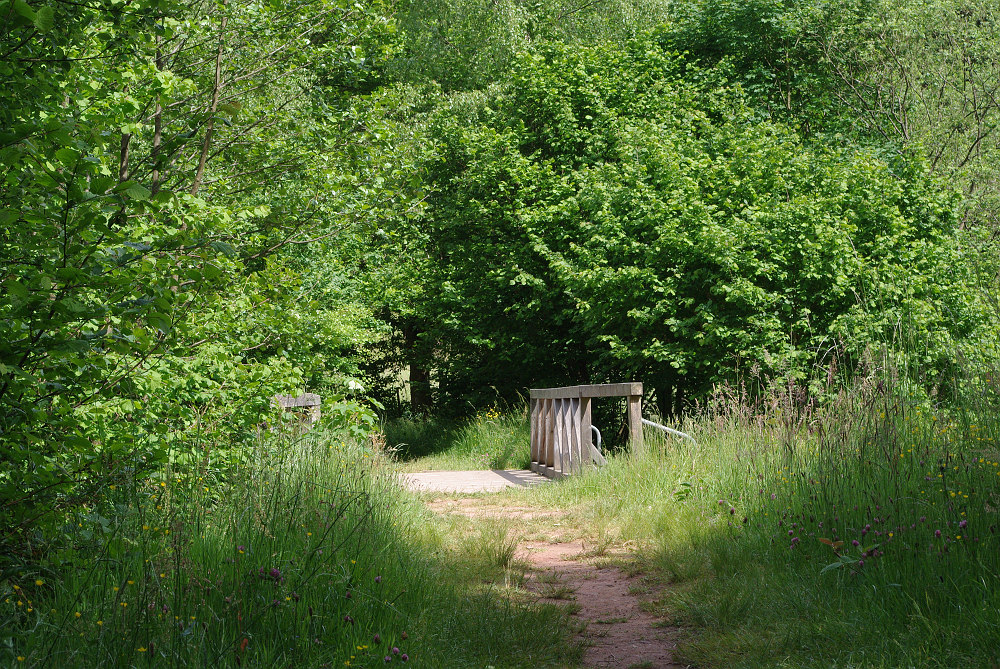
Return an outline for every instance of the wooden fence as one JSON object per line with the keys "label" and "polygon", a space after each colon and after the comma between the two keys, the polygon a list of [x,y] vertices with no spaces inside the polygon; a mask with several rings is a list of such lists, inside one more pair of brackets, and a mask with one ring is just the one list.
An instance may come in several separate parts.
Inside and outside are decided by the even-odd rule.
{"label": "wooden fence", "polygon": [[603,463],[604,458],[593,445],[591,412],[592,400],[605,397],[628,397],[627,415],[631,448],[637,449],[642,447],[642,416],[641,412],[642,382],[575,386],[530,390],[531,425],[531,470],[552,478],[559,478],[582,472],[583,468],[593,462]]}

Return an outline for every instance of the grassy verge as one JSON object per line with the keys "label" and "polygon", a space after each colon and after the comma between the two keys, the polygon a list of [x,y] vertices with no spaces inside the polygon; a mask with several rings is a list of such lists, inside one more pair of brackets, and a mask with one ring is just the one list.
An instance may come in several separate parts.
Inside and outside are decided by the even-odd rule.
{"label": "grassy verge", "polygon": [[438,419],[424,420],[401,419],[388,422],[383,426],[388,446],[394,453],[403,471],[438,470],[469,470],[527,468],[530,463],[529,443],[530,429],[527,415],[522,411],[501,413],[496,410],[489,410],[468,421],[450,421]]}
{"label": "grassy verge", "polygon": [[[696,632],[682,648],[683,659],[700,666],[764,667],[918,667],[997,666],[1000,654],[1000,419],[990,410],[934,408],[898,390],[892,393],[876,382],[841,394],[824,407],[797,404],[791,392],[760,412],[737,400],[716,405],[715,412],[687,425],[699,440],[697,446],[647,433],[648,449],[641,455],[613,457],[607,467],[556,485],[502,494],[512,504],[563,509],[565,520],[600,542],[637,545],[637,565],[669,584],[657,606],[663,617],[691,626]],[[996,390],[985,385],[981,398]]]}
{"label": "grassy verge", "polygon": [[449,565],[430,555],[437,540],[427,526],[424,506],[398,489],[384,459],[376,452],[317,432],[297,441],[261,443],[224,481],[210,481],[196,473],[167,472],[114,490],[68,519],[57,537],[41,537],[35,561],[6,571],[0,584],[0,663],[8,666],[79,667],[203,666],[286,667],[381,666],[415,660],[422,666],[459,667],[563,666],[575,653],[564,638],[548,633],[545,645],[534,642],[537,631],[565,629],[565,615],[556,608],[518,606],[464,580]]}

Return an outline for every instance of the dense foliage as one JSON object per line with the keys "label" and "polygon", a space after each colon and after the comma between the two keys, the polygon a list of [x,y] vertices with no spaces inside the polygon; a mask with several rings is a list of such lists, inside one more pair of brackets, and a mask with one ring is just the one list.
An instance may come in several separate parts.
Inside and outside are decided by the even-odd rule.
{"label": "dense foliage", "polygon": [[518,59],[506,88],[482,95],[457,97],[428,116],[423,168],[433,188],[422,216],[400,233],[422,253],[414,266],[423,287],[415,314],[425,341],[421,365],[435,370],[442,406],[513,399],[525,386],[639,378],[655,389],[664,413],[680,410],[678,393],[700,394],[741,367],[799,374],[827,350],[838,349],[850,365],[865,349],[891,340],[902,322],[920,347],[920,364],[933,374],[947,369],[957,343],[972,333],[980,315],[956,231],[956,202],[932,179],[920,155],[805,140],[797,129],[754,108],[738,87],[665,51],[655,36],[608,47],[549,47]]}
{"label": "dense foliage", "polygon": [[21,0],[4,6],[0,159],[4,181],[0,204],[3,300],[0,304],[0,492],[3,541],[11,540],[48,509],[88,501],[104,485],[185,455],[210,467],[225,465],[225,448],[256,431],[274,393],[310,387],[344,394],[354,368],[348,352],[366,339],[370,321],[365,309],[338,294],[336,267],[319,256],[325,242],[396,202],[399,170],[386,156],[385,142],[358,121],[351,96],[387,47],[390,23],[378,7],[305,2],[256,5],[164,2],[29,5]]}
{"label": "dense foliage", "polygon": [[[275,393],[320,392],[328,426],[368,445],[377,409],[449,416],[515,403],[528,387],[639,379],[665,416],[687,410],[721,384],[774,377],[801,390],[805,407],[834,399],[835,380],[863,369],[922,402],[994,412],[1000,337],[999,264],[1000,212],[1000,15],[987,0],[834,0],[819,4],[797,0],[477,0],[389,1],[0,0],[0,584],[41,582],[38,600],[60,601],[53,584],[74,584],[80,556],[117,546],[124,564],[136,564],[138,515],[173,481],[169,504],[208,515],[224,508],[214,491],[239,485],[258,439],[273,443]],[[514,440],[491,442],[470,430],[466,455],[499,466],[511,463]],[[19,637],[50,622],[10,608],[0,623]],[[211,551],[229,550],[232,537],[209,537]],[[182,553],[158,535],[157,556]],[[228,636],[210,641],[218,653],[230,652]],[[371,471],[362,467],[357,486],[370,485]],[[156,627],[159,646],[174,632]]]}

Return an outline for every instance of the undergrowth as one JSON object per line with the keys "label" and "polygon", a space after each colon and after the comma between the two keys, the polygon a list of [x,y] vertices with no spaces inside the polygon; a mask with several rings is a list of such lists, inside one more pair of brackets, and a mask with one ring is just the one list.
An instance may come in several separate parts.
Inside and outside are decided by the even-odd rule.
{"label": "undergrowth", "polygon": [[647,430],[643,452],[610,457],[608,466],[556,484],[504,492],[501,498],[520,506],[563,509],[565,521],[606,542],[637,547],[638,566],[658,577],[665,587],[656,608],[664,618],[680,621],[693,630],[677,656],[698,666],[767,667],[994,667],[1000,663],[1000,421],[994,408],[998,397],[996,379],[988,373],[967,381],[974,391],[959,403],[936,404],[900,379],[867,379],[818,399],[792,382],[760,401],[739,392],[720,393],[706,410],[683,425],[699,442],[695,445]]}
{"label": "undergrowth", "polygon": [[458,667],[563,665],[574,652],[564,637],[548,635],[545,645],[532,641],[536,631],[565,629],[564,614],[553,607],[524,607],[467,587],[440,558],[431,556],[423,505],[400,491],[379,450],[317,432],[293,441],[273,437],[249,450],[246,459],[223,477],[210,478],[194,469],[169,470],[119,486],[72,515],[53,537],[39,531],[35,559],[5,571],[0,587],[0,663],[13,666],[59,667],[224,666],[265,667],[374,666],[416,661],[422,666]]}

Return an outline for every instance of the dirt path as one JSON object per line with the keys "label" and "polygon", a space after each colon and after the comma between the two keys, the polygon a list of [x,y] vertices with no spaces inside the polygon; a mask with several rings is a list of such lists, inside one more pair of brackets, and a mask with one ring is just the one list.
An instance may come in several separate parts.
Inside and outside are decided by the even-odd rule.
{"label": "dirt path", "polygon": [[[582,667],[673,669],[687,666],[673,662],[673,651],[677,645],[678,629],[662,625],[658,618],[642,609],[643,602],[655,596],[640,577],[628,575],[612,564],[614,556],[623,556],[625,551],[604,548],[598,551],[578,538],[550,529],[543,538],[538,536],[525,537],[519,542],[518,556],[529,566],[525,587],[542,601],[568,605],[584,626],[580,635],[585,647]],[[431,500],[427,505],[438,514],[458,514],[474,519],[496,517],[521,521],[526,525],[536,525],[539,518],[555,518],[559,513],[490,504],[482,498],[459,498]]]}

